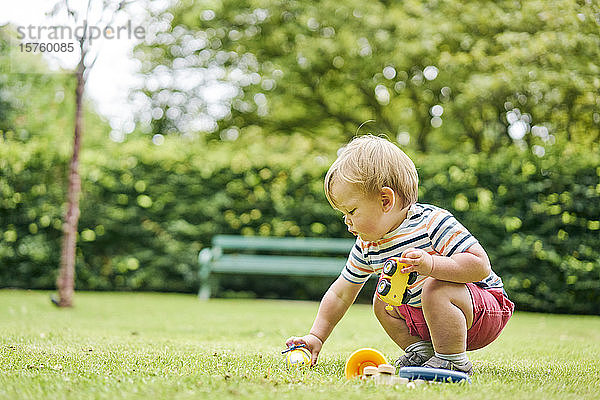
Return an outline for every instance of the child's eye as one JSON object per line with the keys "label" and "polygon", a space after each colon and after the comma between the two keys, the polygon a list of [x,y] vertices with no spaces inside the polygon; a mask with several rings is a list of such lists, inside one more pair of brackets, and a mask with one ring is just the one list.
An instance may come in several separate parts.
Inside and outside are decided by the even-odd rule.
{"label": "child's eye", "polygon": [[350,215],[353,215],[355,213],[356,209],[357,208],[353,209],[347,213]]}

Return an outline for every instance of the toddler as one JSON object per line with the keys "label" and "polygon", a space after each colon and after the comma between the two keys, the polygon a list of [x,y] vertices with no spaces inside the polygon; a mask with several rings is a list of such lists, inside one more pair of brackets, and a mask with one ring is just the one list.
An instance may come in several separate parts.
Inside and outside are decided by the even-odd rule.
{"label": "toddler", "polygon": [[487,254],[476,238],[447,211],[432,205],[417,203],[418,175],[413,162],[403,151],[386,139],[370,135],[364,135],[353,140],[344,148],[325,176],[324,186],[327,199],[334,208],[342,212],[347,229],[358,238],[340,275],[323,296],[312,327],[306,336],[288,338],[286,345],[305,344],[312,354],[311,364],[315,365],[323,344],[352,303],[372,273],[380,274],[386,260],[391,257],[401,257],[400,262],[408,264],[401,272],[418,272],[418,278],[409,288],[411,295],[409,302],[387,312],[384,302],[375,294],[373,298],[374,313],[387,334],[405,352],[395,363],[397,367],[418,366],[456,370],[472,375],[473,368],[466,351],[482,348],[497,338],[513,313],[514,305],[508,298],[501,279],[493,272]]}

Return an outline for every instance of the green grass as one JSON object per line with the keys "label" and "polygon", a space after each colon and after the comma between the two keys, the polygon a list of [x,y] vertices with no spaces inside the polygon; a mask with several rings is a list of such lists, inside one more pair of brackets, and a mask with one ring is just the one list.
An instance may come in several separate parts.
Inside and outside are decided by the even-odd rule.
{"label": "green grass", "polygon": [[357,381],[348,381],[342,376],[346,356],[360,347],[376,347],[393,361],[400,353],[379,326],[367,305],[354,305],[334,332],[322,351],[319,364],[315,369],[287,370],[280,353],[288,336],[302,334],[310,328],[318,303],[310,302],[247,300],[214,300],[199,303],[193,295],[109,293],[77,293],[74,309],[57,309],[50,304],[48,292],[0,290],[0,399],[210,399],[236,398],[255,399],[421,399],[576,399],[600,397],[600,317],[516,313],[499,339],[487,348],[469,354],[477,369],[471,385],[427,385],[412,389],[405,387],[384,387]]}

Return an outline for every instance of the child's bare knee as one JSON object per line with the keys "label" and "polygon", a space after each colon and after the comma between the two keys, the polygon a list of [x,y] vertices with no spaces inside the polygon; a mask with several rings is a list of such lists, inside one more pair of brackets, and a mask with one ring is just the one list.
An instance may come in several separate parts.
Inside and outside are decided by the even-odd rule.
{"label": "child's bare knee", "polygon": [[424,283],[422,289],[421,298],[423,307],[427,307],[427,304],[430,304],[435,301],[439,301],[442,294],[446,289],[449,282],[443,281],[433,278],[428,278]]}
{"label": "child's bare knee", "polygon": [[464,284],[445,281],[429,278],[423,285],[421,298],[423,307],[426,308],[440,306],[452,303],[456,305],[461,302],[469,300],[470,298]]}
{"label": "child's bare knee", "polygon": [[428,279],[426,279],[423,285],[422,291],[422,295],[426,295],[437,290],[438,290],[443,287],[446,282],[431,277]]}

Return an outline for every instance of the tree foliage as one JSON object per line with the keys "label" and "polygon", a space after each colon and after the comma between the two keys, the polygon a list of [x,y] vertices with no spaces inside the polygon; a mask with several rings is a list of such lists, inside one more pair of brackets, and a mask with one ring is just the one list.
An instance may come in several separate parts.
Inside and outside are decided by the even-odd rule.
{"label": "tree foliage", "polygon": [[[4,140],[27,142],[34,140],[43,140],[49,148],[62,151],[72,145],[73,117],[75,110],[75,98],[71,95],[75,90],[76,81],[72,73],[60,70],[51,71],[39,53],[21,53],[17,47],[16,30],[9,24],[0,28],[0,108],[4,114],[0,121],[0,128],[4,133]],[[106,120],[96,113],[92,104],[85,113],[87,132],[85,144],[92,147],[103,146],[110,130]],[[18,62],[19,68],[14,67]]]}
{"label": "tree foliage", "polygon": [[[156,34],[137,48],[136,55],[142,62],[146,82],[141,91],[150,107],[142,119],[150,122],[154,133],[192,132],[204,129],[226,138],[235,138],[248,125],[258,125],[267,132],[352,136],[363,122],[373,120],[370,130],[385,132],[423,151],[492,151],[515,142],[538,147],[538,153],[555,142],[599,143],[600,111],[598,92],[600,88],[600,8],[590,1],[560,0],[549,5],[544,1],[423,1],[409,0],[400,2],[324,1],[241,0],[192,2],[184,0],[152,16],[147,23]],[[204,115],[213,115],[219,125],[206,125]]]}

